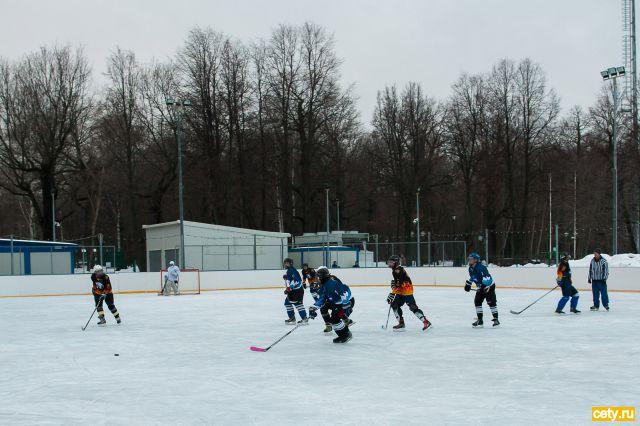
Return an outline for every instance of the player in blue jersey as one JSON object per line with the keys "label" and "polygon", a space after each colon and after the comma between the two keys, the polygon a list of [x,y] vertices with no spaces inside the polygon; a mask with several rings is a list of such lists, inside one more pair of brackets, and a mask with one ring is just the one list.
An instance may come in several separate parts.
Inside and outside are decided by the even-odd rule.
{"label": "player in blue jersey", "polygon": [[284,293],[286,296],[284,304],[289,318],[284,322],[287,324],[296,324],[295,311],[296,309],[302,319],[298,322],[303,325],[308,324],[307,314],[303,304],[304,292],[302,279],[298,271],[294,268],[292,259],[287,258],[282,262],[286,271],[283,276],[286,286]]}
{"label": "player in blue jersey", "polygon": [[330,274],[326,267],[320,267],[316,272],[320,283],[319,296],[318,300],[309,309],[309,315],[313,320],[317,315],[317,309],[321,310],[322,315],[326,323],[331,324],[332,329],[336,332],[337,336],[333,341],[335,343],[345,343],[352,339],[352,335],[348,327],[352,322],[349,318],[355,304],[355,300],[352,295],[349,287],[343,283],[336,277]]}
{"label": "player in blue jersey", "polygon": [[477,319],[472,325],[474,327],[483,327],[483,310],[482,305],[484,300],[486,300],[493,316],[493,327],[499,326],[497,303],[495,288],[495,282],[488,271],[487,267],[480,262],[480,255],[474,251],[468,256],[470,278],[465,282],[465,291],[470,292],[473,283],[476,285],[476,294],[474,300],[476,309]]}

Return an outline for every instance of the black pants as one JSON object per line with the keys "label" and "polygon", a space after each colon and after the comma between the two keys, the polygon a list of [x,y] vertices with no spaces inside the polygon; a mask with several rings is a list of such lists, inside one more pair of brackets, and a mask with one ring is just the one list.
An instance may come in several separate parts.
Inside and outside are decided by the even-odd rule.
{"label": "black pants", "polygon": [[329,321],[337,335],[341,337],[346,335],[349,333],[348,326],[345,321],[347,321],[347,313],[340,304],[340,306],[333,304],[325,304],[321,310],[325,309],[326,314],[323,314],[323,318],[328,318],[324,316],[328,314]]}
{"label": "black pants", "polygon": [[498,318],[497,301],[495,289],[495,285],[492,285],[487,293],[485,291],[485,287],[478,288],[475,296],[474,301],[478,318],[482,319],[483,314],[482,309],[482,304],[485,299],[491,310],[492,314],[494,318]]}
{"label": "black pants", "polygon": [[[329,311],[333,308],[334,310],[337,309],[334,305],[325,304],[320,310],[322,317],[325,322],[325,324],[331,324],[333,323],[333,319]],[[351,314],[355,305],[355,298],[352,297],[351,301],[350,302],[350,308],[348,308],[345,312],[348,318]]]}
{"label": "black pants", "polygon": [[391,307],[397,320],[400,321],[403,317],[403,313],[401,307],[405,304],[409,307],[410,311],[414,313],[419,320],[423,321],[426,318],[422,310],[418,308],[417,304],[413,295],[396,295]]}
{"label": "black pants", "polygon": [[102,295],[94,294],[94,302],[97,307],[97,311],[99,316],[104,316],[103,301],[106,302],[107,306],[112,314],[117,317],[118,313],[114,303],[114,297],[112,293],[105,294],[102,300]]}

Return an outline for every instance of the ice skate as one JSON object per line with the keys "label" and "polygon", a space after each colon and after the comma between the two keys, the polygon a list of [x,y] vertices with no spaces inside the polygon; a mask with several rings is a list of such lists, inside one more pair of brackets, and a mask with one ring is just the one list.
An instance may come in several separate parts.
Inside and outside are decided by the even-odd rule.
{"label": "ice skate", "polygon": [[500,324],[499,320],[496,318],[493,319],[493,325],[491,326],[496,327],[500,325]]}
{"label": "ice skate", "polygon": [[106,324],[106,320],[105,320],[104,316],[100,316],[102,317],[99,317],[99,320],[97,324],[100,325],[104,325]]}
{"label": "ice skate", "polygon": [[591,308],[590,306],[590,311],[598,311],[599,309],[599,307],[593,306]]}
{"label": "ice skate", "polygon": [[333,339],[333,343],[345,343],[351,340],[352,338],[352,333],[348,330],[347,329],[347,333],[337,337]]}
{"label": "ice skate", "polygon": [[292,318],[285,320],[285,324],[290,325],[294,325],[296,324],[296,320],[295,318]]}
{"label": "ice skate", "polygon": [[328,334],[332,333],[333,329],[331,324],[327,323],[325,326],[324,333]]}
{"label": "ice skate", "polygon": [[404,319],[402,318],[400,318],[399,322],[397,325],[393,326],[393,331],[405,331],[405,326]]}
{"label": "ice skate", "polygon": [[570,311],[571,313],[578,314],[582,312],[576,308],[571,308]]}
{"label": "ice skate", "polygon": [[561,310],[558,309],[554,312],[557,314],[565,314],[565,312]]}
{"label": "ice skate", "polygon": [[475,328],[483,328],[483,320],[479,319],[478,319],[471,325]]}
{"label": "ice skate", "polygon": [[430,321],[428,319],[424,318],[423,322],[423,326],[422,330],[425,331],[430,328],[432,327],[432,325]]}
{"label": "ice skate", "polygon": [[299,325],[308,325],[309,321],[308,318],[304,318],[299,321],[298,322]]}

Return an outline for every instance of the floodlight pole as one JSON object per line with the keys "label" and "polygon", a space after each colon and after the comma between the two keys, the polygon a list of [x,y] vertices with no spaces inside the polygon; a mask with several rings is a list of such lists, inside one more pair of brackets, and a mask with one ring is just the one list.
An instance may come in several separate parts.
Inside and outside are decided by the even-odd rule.
{"label": "floodlight pole", "polygon": [[421,266],[421,256],[420,245],[421,241],[420,228],[420,203],[419,199],[420,191],[421,187],[418,187],[416,193],[416,232],[417,240],[416,238],[417,250],[417,261],[416,266],[419,267]]}
{"label": "floodlight pole", "polygon": [[330,221],[329,198],[329,187],[325,187],[325,193],[326,197],[325,201],[326,207],[326,258],[325,265],[330,268],[329,261],[330,263],[329,252],[329,245],[330,225]]}
{"label": "floodlight pole", "polygon": [[624,67],[612,67],[604,70],[600,73],[604,81],[611,79],[613,87],[613,100],[612,123],[612,210],[612,254],[615,255],[618,251],[618,187],[617,164],[617,124],[618,102],[618,95],[617,78],[625,76],[626,72]]}
{"label": "floodlight pole", "polygon": [[612,229],[612,254],[614,255],[618,254],[618,182],[617,159],[617,122],[618,100],[617,78],[613,78],[613,103],[612,126]]}
{"label": "floodlight pole", "polygon": [[180,239],[180,262],[179,266],[184,269],[186,266],[185,257],[184,226],[184,207],[182,159],[182,121],[185,106],[191,106],[191,102],[187,100],[185,101],[178,101],[168,98],[166,101],[166,105],[175,107],[177,112],[176,117],[176,140],[178,155],[177,169],[178,173],[179,211]]}

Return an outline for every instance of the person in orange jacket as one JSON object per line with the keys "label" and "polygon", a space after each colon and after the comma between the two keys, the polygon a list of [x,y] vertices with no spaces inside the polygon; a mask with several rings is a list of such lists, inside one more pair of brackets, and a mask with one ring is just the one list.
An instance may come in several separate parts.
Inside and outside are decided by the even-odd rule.
{"label": "person in orange jacket", "polygon": [[406,328],[401,307],[406,304],[409,308],[423,324],[423,330],[427,330],[432,325],[423,312],[417,305],[413,293],[413,286],[410,278],[406,271],[400,264],[400,257],[395,255],[389,258],[387,265],[392,269],[393,279],[391,283],[392,289],[388,296],[387,300],[398,321],[397,325],[393,327],[393,331],[402,331]]}
{"label": "person in orange jacket", "polygon": [[121,322],[121,317],[114,303],[114,298],[112,290],[112,287],[109,276],[105,274],[101,265],[95,265],[91,276],[93,296],[99,319],[98,325],[106,324],[105,316],[103,308],[103,302],[106,302],[107,306],[119,325]]}

